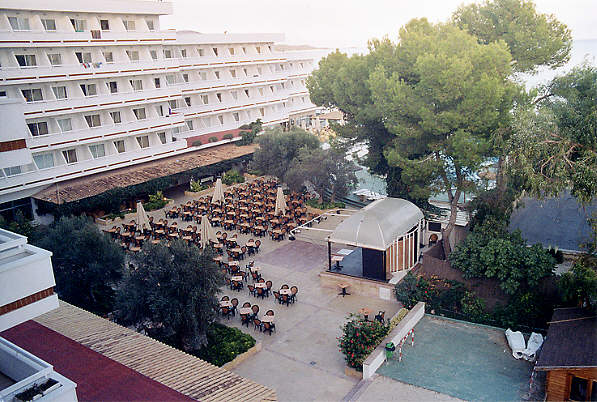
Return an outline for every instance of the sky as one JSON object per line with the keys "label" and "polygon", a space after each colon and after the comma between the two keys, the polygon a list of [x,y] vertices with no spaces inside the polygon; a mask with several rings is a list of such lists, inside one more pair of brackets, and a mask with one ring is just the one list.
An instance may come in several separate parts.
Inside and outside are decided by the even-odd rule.
{"label": "sky", "polygon": [[[474,2],[469,0],[252,0],[167,0],[173,2],[174,14],[161,18],[162,28],[187,29],[207,33],[223,32],[248,33],[262,33],[266,32],[285,33],[285,44],[306,45],[329,48],[366,47],[367,39],[387,36],[394,41],[397,37],[398,29],[412,18],[425,17],[434,22],[445,21],[459,5]],[[597,25],[594,20],[597,13],[597,0],[535,0],[536,6],[541,13],[554,14],[558,20],[568,25],[575,40],[597,38]]]}

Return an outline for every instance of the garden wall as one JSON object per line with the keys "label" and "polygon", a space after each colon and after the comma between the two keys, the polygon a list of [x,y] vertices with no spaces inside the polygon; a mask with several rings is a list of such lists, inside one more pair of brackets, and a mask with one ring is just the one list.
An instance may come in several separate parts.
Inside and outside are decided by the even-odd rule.
{"label": "garden wall", "polygon": [[400,342],[415,326],[422,318],[425,313],[425,303],[419,301],[398,324],[382,342],[377,347],[368,357],[363,364],[363,380],[371,378],[376,371],[385,360],[385,347],[386,343],[392,342],[397,346]]}

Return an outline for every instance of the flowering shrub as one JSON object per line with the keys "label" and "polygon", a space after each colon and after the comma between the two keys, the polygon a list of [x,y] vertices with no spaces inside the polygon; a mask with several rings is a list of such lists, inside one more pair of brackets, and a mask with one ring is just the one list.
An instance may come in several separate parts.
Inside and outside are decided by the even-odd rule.
{"label": "flowering shrub", "polygon": [[348,321],[343,328],[343,335],[338,338],[340,351],[344,354],[347,365],[361,372],[363,363],[367,357],[379,344],[389,332],[389,326],[382,324],[377,321],[364,321],[361,317],[351,314]]}

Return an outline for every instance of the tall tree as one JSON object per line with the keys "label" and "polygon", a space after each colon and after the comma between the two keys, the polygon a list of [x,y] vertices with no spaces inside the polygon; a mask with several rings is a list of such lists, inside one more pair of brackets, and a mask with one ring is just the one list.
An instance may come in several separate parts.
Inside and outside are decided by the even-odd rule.
{"label": "tall tree", "polygon": [[312,150],[304,148],[299,151],[298,156],[293,160],[289,169],[285,176],[284,180],[292,190],[299,191],[303,185],[308,183],[312,185],[317,193],[323,196],[325,190],[330,190],[331,194],[331,202],[333,203],[336,197],[341,197],[346,195],[351,188],[358,182],[355,174],[356,166],[345,158],[345,154],[330,148],[325,150],[320,148]]}
{"label": "tall tree", "polygon": [[52,260],[56,283],[57,292],[60,298],[68,302],[95,313],[104,314],[113,310],[114,287],[121,278],[124,264],[124,254],[121,248],[97,228],[87,217],[63,217],[47,228],[39,230],[39,234],[34,241],[35,245],[53,252]]}
{"label": "tall tree", "polygon": [[174,241],[171,246],[146,244],[141,251],[131,256],[131,265],[126,272],[117,294],[117,305],[119,318],[124,323],[139,326],[146,322],[151,322],[162,329],[161,334],[172,341],[175,345],[185,350],[196,350],[207,343],[206,332],[209,324],[217,318],[218,301],[216,296],[224,282],[224,277],[213,260],[211,251],[201,251],[195,246],[190,246],[182,241]]}
{"label": "tall tree", "polygon": [[562,66],[569,61],[572,42],[571,31],[552,15],[538,13],[532,0],[486,0],[483,4],[462,5],[453,15],[453,20],[455,24],[478,38],[481,44],[489,44],[502,40],[506,42],[513,58],[513,72],[535,73],[540,66],[555,68]]}
{"label": "tall tree", "polygon": [[294,128],[286,132],[279,128],[275,128],[267,131],[257,139],[257,143],[261,146],[254,153],[253,160],[251,164],[251,168],[259,170],[263,174],[275,176],[282,180],[288,170],[291,162],[298,154],[299,150],[304,147],[311,149],[319,148],[320,142],[316,136],[300,128]]}
{"label": "tall tree", "polygon": [[[476,173],[488,157],[492,155],[491,134],[502,122],[517,89],[508,79],[511,73],[510,55],[504,41],[481,46],[475,37],[450,24],[432,24],[422,19],[412,21],[400,30],[399,41],[396,51],[396,63],[391,71],[380,64],[369,79],[373,101],[384,117],[384,125],[394,136],[390,145],[385,148],[384,154],[390,165],[402,168],[402,180],[417,197],[428,197],[433,193],[446,192],[450,203],[450,218],[444,237],[448,239],[455,224],[459,201],[463,192],[476,190],[480,182]],[[449,242],[445,241],[446,255],[449,255]]]}

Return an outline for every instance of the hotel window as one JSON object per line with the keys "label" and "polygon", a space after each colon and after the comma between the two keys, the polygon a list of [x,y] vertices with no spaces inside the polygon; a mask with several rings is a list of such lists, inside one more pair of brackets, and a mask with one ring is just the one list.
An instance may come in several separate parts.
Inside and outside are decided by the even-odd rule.
{"label": "hotel window", "polygon": [[203,57],[205,53],[205,50],[201,48],[199,48],[198,51],[200,57]]}
{"label": "hotel window", "polygon": [[154,85],[156,89],[161,87],[161,85],[160,78],[154,78]]}
{"label": "hotel window", "polygon": [[164,114],[163,105],[156,105],[156,112],[160,117],[164,116]]}
{"label": "hotel window", "polygon": [[304,68],[304,63],[300,62],[299,65],[301,70],[302,69]]}
{"label": "hotel window", "polygon": [[101,126],[101,121],[100,116],[99,114],[95,114],[93,115],[86,115],[85,118],[86,121],[89,128],[90,127],[91,128]]}
{"label": "hotel window", "polygon": [[264,117],[265,113],[265,109],[264,108],[260,108],[259,110],[262,117]]}
{"label": "hotel window", "polygon": [[89,146],[89,149],[94,159],[102,157],[106,156],[105,152],[105,148],[104,144],[95,144]]}
{"label": "hotel window", "polygon": [[247,89],[245,89],[244,92],[247,98],[248,98],[250,97],[249,92],[249,90]]}
{"label": "hotel window", "polygon": [[64,119],[57,119],[57,123],[62,133],[63,132],[67,132],[72,131],[72,123],[70,118],[66,118]]}
{"label": "hotel window", "polygon": [[220,125],[223,125],[224,123],[224,119],[223,115],[218,115],[218,119],[220,123]]}
{"label": "hotel window", "polygon": [[187,73],[183,73],[182,75],[183,81],[188,83],[189,81],[189,74]]}
{"label": "hotel window", "polygon": [[159,139],[162,144],[166,144],[166,133],[164,132],[158,132],[157,134]]}
{"label": "hotel window", "polygon": [[258,88],[260,96],[264,96],[264,93],[263,88]]}
{"label": "hotel window", "polygon": [[232,91],[231,93],[232,97],[234,100],[238,100],[238,95],[237,91]]}
{"label": "hotel window", "polygon": [[80,84],[80,87],[85,97],[86,96],[93,96],[97,95],[97,88],[96,84]]}
{"label": "hotel window", "polygon": [[189,131],[193,131],[194,125],[193,127],[193,122],[192,120],[188,120],[186,121],[185,122],[186,126]]}
{"label": "hotel window", "polygon": [[149,31],[155,31],[155,27],[154,22],[153,20],[146,20],[146,23]]}
{"label": "hotel window", "polygon": [[248,53],[246,51],[246,47],[242,47],[242,51],[244,55],[245,54]]}
{"label": "hotel window", "polygon": [[107,83],[107,84],[109,91],[109,92],[113,94],[118,92],[118,85],[116,81],[111,81]]}
{"label": "hotel window", "polygon": [[103,52],[103,55],[105,59],[106,63],[113,63],[114,61],[113,57],[113,53],[111,52]]}
{"label": "hotel window", "polygon": [[269,87],[271,92],[274,93],[274,86],[271,86]]}
{"label": "hotel window", "polygon": [[29,20],[28,18],[20,17],[8,17],[9,22],[13,31],[29,31],[30,29]]}
{"label": "hotel window", "polygon": [[256,50],[258,54],[261,54],[261,47],[260,46],[256,46]]}
{"label": "hotel window", "polygon": [[150,55],[153,60],[157,60],[158,58],[157,51],[155,50],[150,50]]}
{"label": "hotel window", "polygon": [[41,19],[42,24],[45,30],[48,31],[56,31],[56,24],[54,19]]}
{"label": "hotel window", "polygon": [[28,67],[35,66],[37,65],[36,60],[36,56],[34,55],[15,55],[17,61],[20,67]]}
{"label": "hotel window", "polygon": [[212,49],[216,57],[217,55],[218,57],[218,49],[217,47],[213,47]]}
{"label": "hotel window", "polygon": [[173,50],[167,49],[163,50],[163,52],[164,58],[168,59],[173,58],[172,51]]}
{"label": "hotel window", "polygon": [[51,152],[44,152],[46,153],[41,153],[33,155],[33,159],[38,169],[44,169],[54,167],[54,160],[53,153]]}
{"label": "hotel window", "polygon": [[216,93],[216,96],[219,102],[222,102],[222,94],[220,93]]}
{"label": "hotel window", "polygon": [[80,52],[75,52],[75,54],[80,64],[81,63],[91,63],[92,61],[92,57],[90,52],[84,52],[86,53]]}
{"label": "hotel window", "polygon": [[58,99],[66,99],[67,97],[67,90],[65,86],[59,86],[57,87],[52,87],[52,90],[57,100]]}
{"label": "hotel window", "polygon": [[109,31],[110,29],[110,27],[109,20],[102,19],[101,21],[100,19],[100,29],[104,31]]}
{"label": "hotel window", "polygon": [[202,80],[207,80],[207,72],[203,71],[201,73],[200,71],[200,76]]}
{"label": "hotel window", "polygon": [[27,125],[32,136],[34,136],[45,135],[49,133],[48,130],[48,126],[47,122],[37,122],[33,123],[28,123]]}
{"label": "hotel window", "polygon": [[110,115],[112,119],[114,124],[118,124],[122,122],[121,118],[121,114],[120,111],[113,111],[115,112],[110,112]]}
{"label": "hotel window", "polygon": [[70,149],[64,150],[63,149],[62,154],[67,164],[77,163],[77,158],[76,149],[72,148]]}
{"label": "hotel window", "polygon": [[230,74],[232,78],[236,78],[236,70],[232,69],[230,70]]}
{"label": "hotel window", "polygon": [[136,80],[129,80],[130,83],[134,91],[142,91],[143,89],[143,85],[142,80],[138,79]]}
{"label": "hotel window", "polygon": [[208,104],[209,100],[208,95],[201,95],[201,99],[203,104],[206,105]]}
{"label": "hotel window", "polygon": [[247,68],[243,68],[243,73],[244,71],[245,76],[248,76],[248,72]]}
{"label": "hotel window", "polygon": [[123,20],[123,22],[124,26],[127,31],[135,31],[136,27],[135,26],[135,21],[133,20]]}
{"label": "hotel window", "polygon": [[178,108],[178,104],[177,100],[169,100],[168,102],[170,110],[174,110]]}
{"label": "hotel window", "polygon": [[189,97],[185,97],[184,100],[187,106],[190,107],[191,105],[191,98]]}
{"label": "hotel window", "polygon": [[133,51],[127,50],[126,52],[128,57],[130,61],[139,61],[139,52],[137,51]]}
{"label": "hotel window", "polygon": [[262,73],[262,68],[260,67],[257,68],[258,75],[260,75],[261,77]]}
{"label": "hotel window", "polygon": [[240,118],[239,113],[235,113],[237,112],[233,113],[233,117],[235,121],[235,122],[239,122],[240,120]]}
{"label": "hotel window", "polygon": [[220,72],[218,71],[216,71],[214,72],[216,79],[220,79]]}
{"label": "hotel window", "polygon": [[186,58],[187,57],[187,53],[186,49],[181,49],[181,56],[182,58]]}
{"label": "hotel window", "polygon": [[146,119],[146,113],[145,108],[137,108],[132,110],[137,120],[142,120]]}
{"label": "hotel window", "polygon": [[53,66],[57,66],[62,65],[62,58],[60,53],[52,53],[54,54],[49,54],[47,55],[50,63]]}
{"label": "hotel window", "polygon": [[87,24],[86,25],[86,20],[78,19],[70,19],[70,21],[73,27],[76,32],[83,32],[86,30]]}
{"label": "hotel window", "polygon": [[203,119],[204,126],[206,127],[210,127],[211,125],[211,117],[207,117]]}
{"label": "hotel window", "polygon": [[171,74],[170,75],[166,75],[165,78],[168,85],[172,85],[176,84],[176,76]]}
{"label": "hotel window", "polygon": [[39,88],[35,88],[33,89],[25,89],[21,90],[24,97],[27,102],[43,101],[43,97],[42,90]]}
{"label": "hotel window", "polygon": [[21,166],[15,166],[6,168],[3,169],[6,176],[13,176],[22,173]]}
{"label": "hotel window", "polygon": [[124,153],[125,151],[125,145],[124,140],[116,140],[118,141],[114,141],[114,145],[118,153]]}
{"label": "hotel window", "polygon": [[268,45],[268,50],[271,54],[272,51],[272,49],[271,45]]}
{"label": "hotel window", "polygon": [[136,137],[136,139],[141,149],[142,148],[148,148],[149,146],[149,140],[148,136],[139,136],[141,137]]}
{"label": "hotel window", "polygon": [[235,56],[235,49],[231,47],[232,48],[227,49],[229,50],[229,54],[233,56],[234,54]]}

